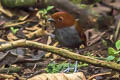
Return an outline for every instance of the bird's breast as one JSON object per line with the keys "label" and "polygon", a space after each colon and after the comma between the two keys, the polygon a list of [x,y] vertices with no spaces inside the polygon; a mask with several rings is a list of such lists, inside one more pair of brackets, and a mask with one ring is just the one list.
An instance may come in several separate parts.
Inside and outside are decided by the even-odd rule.
{"label": "bird's breast", "polygon": [[54,34],[55,34],[55,38],[59,41],[61,45],[69,48],[74,48],[79,47],[80,43],[82,42],[77,31],[74,26],[70,27],[63,28],[57,29],[55,29]]}

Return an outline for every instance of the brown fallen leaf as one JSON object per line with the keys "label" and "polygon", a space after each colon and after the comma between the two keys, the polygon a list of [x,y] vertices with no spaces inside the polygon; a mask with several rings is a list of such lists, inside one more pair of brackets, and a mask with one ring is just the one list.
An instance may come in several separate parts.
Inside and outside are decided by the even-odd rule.
{"label": "brown fallen leaf", "polygon": [[25,20],[27,21],[18,22],[14,23],[16,22],[9,22],[5,23],[3,28],[7,28],[16,26],[24,24],[27,22],[29,22],[29,20]]}
{"label": "brown fallen leaf", "polygon": [[36,25],[28,27],[25,27],[25,30],[32,31],[38,30],[40,28],[38,23],[37,25],[36,23]]}
{"label": "brown fallen leaf", "polygon": [[29,14],[24,15],[26,16],[20,16],[18,20],[22,21],[26,20],[29,16]]}
{"label": "brown fallen leaf", "polygon": [[0,12],[1,12],[9,17],[13,17],[14,14],[9,10],[8,9],[4,9],[2,6],[1,1],[0,4]]}
{"label": "brown fallen leaf", "polygon": [[16,79],[17,78],[12,75],[2,74],[0,74],[0,80],[9,80],[7,79],[12,80]]}
{"label": "brown fallen leaf", "polygon": [[[41,51],[41,55],[39,51],[39,54],[36,56],[32,55],[34,56],[31,58],[28,57],[21,54],[22,55],[18,55],[20,54],[20,48],[17,48],[17,50],[15,54],[13,50],[9,51],[6,53],[0,53],[0,57],[1,55],[0,60],[0,66],[7,64],[8,65],[21,62],[27,63],[25,62],[34,62],[39,61],[42,57],[43,55],[44,57],[45,52],[42,53]],[[16,50],[16,49],[15,48],[15,50]],[[18,54],[18,52],[19,52],[19,53]]]}
{"label": "brown fallen leaf", "polygon": [[32,39],[33,38],[42,36],[46,35],[50,35],[50,33],[49,33],[45,30],[44,30],[41,28],[37,30],[26,35],[28,38],[28,39]]}
{"label": "brown fallen leaf", "polygon": [[5,74],[0,74],[0,80],[15,80],[17,78],[19,80],[26,80],[26,79],[19,76],[19,75],[15,73],[11,75]]}
{"label": "brown fallen leaf", "polygon": [[9,33],[7,36],[7,37],[9,41],[13,41],[18,39],[13,33]]}
{"label": "brown fallen leaf", "polygon": [[47,45],[50,45],[52,42],[52,40],[51,36],[48,36]]}
{"label": "brown fallen leaf", "polygon": [[0,42],[6,42],[6,40],[0,38]]}
{"label": "brown fallen leaf", "polygon": [[85,75],[84,76],[83,72],[79,72],[77,73],[73,73],[69,74],[63,73],[49,74],[44,74],[46,73],[38,75],[37,75],[33,77],[28,79],[29,80],[86,80]]}

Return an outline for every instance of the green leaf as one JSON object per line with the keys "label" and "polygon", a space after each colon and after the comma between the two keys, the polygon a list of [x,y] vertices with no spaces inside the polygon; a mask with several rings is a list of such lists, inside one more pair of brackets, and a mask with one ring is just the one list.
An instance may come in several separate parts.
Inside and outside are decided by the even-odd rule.
{"label": "green leaf", "polygon": [[11,30],[13,34],[17,34],[15,33],[20,29],[15,29],[14,27],[10,27]]}
{"label": "green leaf", "polygon": [[114,53],[115,55],[120,53],[120,51],[117,51]]}
{"label": "green leaf", "polygon": [[79,65],[78,63],[78,68],[83,67],[88,67],[88,64],[86,63],[80,63]]}
{"label": "green leaf", "polygon": [[49,12],[45,9],[43,9],[45,15],[46,14]]}
{"label": "green leaf", "polygon": [[46,68],[46,71],[49,73],[56,73],[60,71],[57,69],[57,65],[59,65],[55,63],[51,63],[47,65],[49,66]]}
{"label": "green leaf", "polygon": [[119,59],[118,57],[117,62],[120,62],[120,58]]}
{"label": "green leaf", "polygon": [[115,44],[115,45],[118,51],[120,48],[120,40],[118,40]]}
{"label": "green leaf", "polygon": [[115,59],[115,56],[108,56],[107,59],[107,61],[111,61]]}
{"label": "green leaf", "polygon": [[88,7],[84,4],[81,4],[80,7],[81,8],[85,8]]}
{"label": "green leaf", "polygon": [[40,10],[39,13],[44,14],[44,11],[42,10]]}
{"label": "green leaf", "polygon": [[117,52],[116,51],[114,48],[110,47],[108,49],[108,53],[109,55],[113,55]]}
{"label": "green leaf", "polygon": [[54,8],[54,6],[48,6],[47,8],[47,12],[48,11]]}

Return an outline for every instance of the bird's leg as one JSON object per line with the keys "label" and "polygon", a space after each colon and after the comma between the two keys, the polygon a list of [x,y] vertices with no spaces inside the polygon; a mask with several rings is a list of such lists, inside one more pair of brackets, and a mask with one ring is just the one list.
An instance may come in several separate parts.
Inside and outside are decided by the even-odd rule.
{"label": "bird's leg", "polygon": [[77,72],[77,69],[78,61],[75,61],[75,65],[72,69],[70,66],[70,64],[69,64],[67,69],[63,71],[66,72],[70,72],[70,70],[74,70],[74,72]]}

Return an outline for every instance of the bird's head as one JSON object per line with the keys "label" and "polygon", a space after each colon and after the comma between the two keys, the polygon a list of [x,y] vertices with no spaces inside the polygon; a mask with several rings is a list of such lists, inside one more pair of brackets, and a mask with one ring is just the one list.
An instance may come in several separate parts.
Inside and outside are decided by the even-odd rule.
{"label": "bird's head", "polygon": [[[66,12],[57,12],[53,14],[52,15],[50,19],[49,17],[48,21],[52,22],[50,23],[56,28],[54,29],[58,29],[62,30],[60,29],[65,28],[69,30],[71,29],[68,28],[72,27],[71,31],[73,29],[75,28],[75,29],[78,33],[78,34],[80,38],[82,42],[83,40],[83,42],[86,46],[86,42],[87,38],[86,40],[86,34],[85,36],[84,30],[82,26],[80,26],[79,22],[70,14]],[[68,34],[69,37],[71,34]],[[63,36],[65,35],[60,35]],[[72,31],[71,32],[72,34]],[[67,35],[67,32],[66,33]]]}
{"label": "bird's head", "polygon": [[74,25],[75,23],[75,18],[70,14],[66,12],[57,12],[53,14],[52,14],[51,18],[48,19],[48,21],[49,21],[53,24],[55,28],[59,28],[70,27]]}

